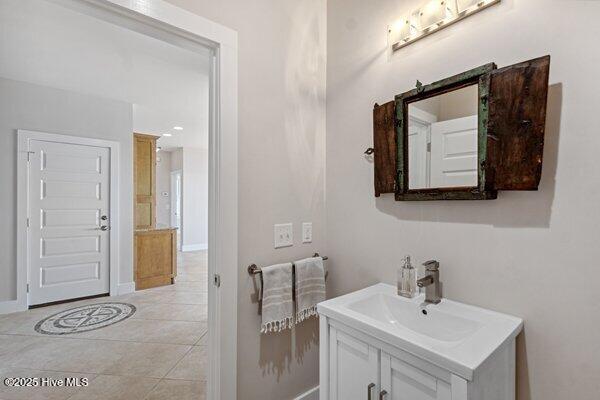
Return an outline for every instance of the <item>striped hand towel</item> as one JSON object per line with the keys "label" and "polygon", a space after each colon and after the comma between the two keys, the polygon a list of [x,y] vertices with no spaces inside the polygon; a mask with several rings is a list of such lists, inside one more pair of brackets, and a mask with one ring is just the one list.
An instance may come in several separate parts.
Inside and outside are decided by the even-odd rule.
{"label": "striped hand towel", "polygon": [[286,263],[269,266],[262,268],[262,318],[261,333],[275,332],[279,332],[287,328],[291,328],[293,324],[293,309],[294,311],[292,292],[292,269],[293,267],[291,263]]}
{"label": "striped hand towel", "polygon": [[322,257],[315,257],[301,260],[295,262],[295,272],[296,280],[295,284],[296,298],[296,324],[297,324],[317,313],[317,309],[316,305],[326,299],[325,282],[325,275]]}

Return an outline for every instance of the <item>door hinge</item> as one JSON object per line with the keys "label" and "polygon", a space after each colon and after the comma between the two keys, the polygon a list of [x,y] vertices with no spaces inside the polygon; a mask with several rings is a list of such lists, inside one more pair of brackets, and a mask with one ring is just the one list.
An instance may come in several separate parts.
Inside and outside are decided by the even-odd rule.
{"label": "door hinge", "polygon": [[31,285],[27,284],[27,287],[26,290],[28,294],[30,291],[30,286]]}
{"label": "door hinge", "polygon": [[27,226],[28,229],[30,226],[30,219],[29,216],[26,220]]}
{"label": "door hinge", "polygon": [[214,284],[217,288],[220,287],[221,283],[221,278],[219,274],[214,274],[213,284],[214,282]]}
{"label": "door hinge", "polygon": [[430,142],[428,143],[427,144],[427,152],[431,152],[431,142]]}
{"label": "door hinge", "polygon": [[35,152],[31,151],[27,151],[27,161],[30,162],[31,156],[33,154],[35,154]]}

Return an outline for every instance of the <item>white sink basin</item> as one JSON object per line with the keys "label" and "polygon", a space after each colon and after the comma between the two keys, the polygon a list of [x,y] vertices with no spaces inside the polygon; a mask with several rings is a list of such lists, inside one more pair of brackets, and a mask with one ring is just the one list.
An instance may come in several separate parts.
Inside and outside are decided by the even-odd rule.
{"label": "white sink basin", "polygon": [[446,342],[457,342],[465,339],[482,327],[482,323],[475,319],[471,319],[467,316],[462,316],[449,310],[449,302],[443,302],[439,305],[427,307],[419,305],[411,301],[407,301],[401,297],[381,293],[377,293],[355,302],[348,304],[348,308],[361,314],[366,317],[375,319],[384,324],[389,324],[391,328],[399,330],[407,329],[433,339]]}
{"label": "white sink basin", "polygon": [[476,369],[497,349],[507,342],[515,338],[522,329],[524,321],[515,317],[444,299],[438,305],[424,304],[424,294],[410,300],[396,295],[396,287],[385,284],[378,284],[356,292],[320,303],[317,310],[320,314],[334,319],[396,347],[400,348],[446,369],[466,379],[471,380]]}

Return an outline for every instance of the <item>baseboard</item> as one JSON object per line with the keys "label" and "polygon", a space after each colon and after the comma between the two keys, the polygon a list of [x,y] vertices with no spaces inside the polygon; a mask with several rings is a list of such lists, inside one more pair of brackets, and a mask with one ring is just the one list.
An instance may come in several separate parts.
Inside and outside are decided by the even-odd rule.
{"label": "baseboard", "polygon": [[208,249],[208,245],[207,243],[203,243],[201,244],[196,244],[186,245],[182,245],[182,250],[183,252],[194,251],[206,250]]}
{"label": "baseboard", "polygon": [[22,311],[26,311],[27,307],[22,305],[16,300],[9,300],[7,301],[0,301],[0,314],[7,314]]}
{"label": "baseboard", "polygon": [[294,399],[295,400],[319,400],[319,386],[317,386],[313,388],[302,394]]}
{"label": "baseboard", "polygon": [[135,282],[127,282],[129,283],[118,284],[117,293],[118,295],[122,295],[131,293],[135,292]]}

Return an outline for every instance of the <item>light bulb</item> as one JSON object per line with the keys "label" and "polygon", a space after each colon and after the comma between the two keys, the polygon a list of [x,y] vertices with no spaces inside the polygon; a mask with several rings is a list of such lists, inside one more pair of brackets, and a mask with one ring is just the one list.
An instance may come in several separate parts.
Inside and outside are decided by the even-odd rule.
{"label": "light bulb", "polygon": [[475,9],[484,5],[488,1],[482,0],[456,0],[458,12],[461,13]]}

